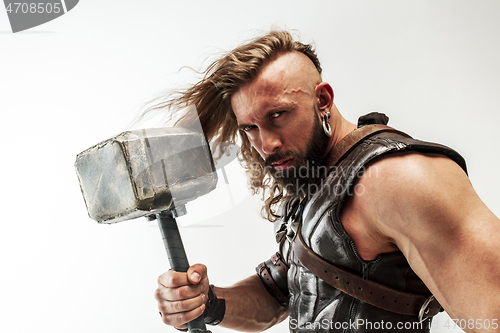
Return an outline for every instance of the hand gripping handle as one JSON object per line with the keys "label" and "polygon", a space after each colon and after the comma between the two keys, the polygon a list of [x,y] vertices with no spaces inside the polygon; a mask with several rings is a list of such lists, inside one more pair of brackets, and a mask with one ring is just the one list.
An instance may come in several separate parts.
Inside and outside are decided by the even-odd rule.
{"label": "hand gripping handle", "polygon": [[[180,272],[187,272],[189,265],[182,241],[174,214],[174,210],[168,210],[157,214],[158,225],[159,225],[163,240],[167,253],[171,269]],[[203,314],[187,324],[190,333],[208,333],[204,320]]]}

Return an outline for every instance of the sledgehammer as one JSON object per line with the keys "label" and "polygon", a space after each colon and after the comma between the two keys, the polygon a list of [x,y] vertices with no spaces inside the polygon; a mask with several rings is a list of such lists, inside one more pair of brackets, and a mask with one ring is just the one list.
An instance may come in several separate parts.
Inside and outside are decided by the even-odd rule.
{"label": "sledgehammer", "polygon": [[[217,182],[217,176],[209,147],[204,134],[191,128],[173,127],[168,128],[128,131],[100,143],[78,154],[75,163],[78,178],[89,216],[100,223],[110,224],[144,216],[150,220],[157,219],[162,235],[171,268],[176,271],[187,272],[189,265],[175,218],[185,214],[185,203],[190,201],[213,190]],[[187,324],[190,332],[207,332],[203,315]]]}

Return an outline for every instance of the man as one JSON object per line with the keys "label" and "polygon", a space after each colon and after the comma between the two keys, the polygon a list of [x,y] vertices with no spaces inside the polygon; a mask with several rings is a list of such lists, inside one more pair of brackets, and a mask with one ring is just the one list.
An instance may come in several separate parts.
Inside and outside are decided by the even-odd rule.
{"label": "man", "polygon": [[258,273],[228,288],[210,287],[206,266],[196,264],[185,273],[170,271],[159,277],[155,296],[164,322],[181,330],[186,328],[186,323],[204,313],[206,322],[242,331],[263,331],[290,316],[290,331],[374,332],[383,329],[412,332],[428,332],[431,318],[442,306],[452,317],[468,323],[460,326],[469,332],[497,331],[500,314],[500,221],[480,200],[468,180],[463,159],[455,151],[443,146],[419,141],[385,126],[387,119],[384,115],[374,114],[361,118],[356,126],[344,119],[333,102],[333,90],[329,84],[322,81],[320,64],[311,47],[297,42],[286,32],[276,31],[233,50],[210,66],[203,79],[176,99],[160,106],[195,105],[207,138],[233,142],[239,133],[242,141],[241,153],[255,191],[269,193],[263,211],[268,220],[277,220],[277,238],[280,243],[280,252],[258,267]]}

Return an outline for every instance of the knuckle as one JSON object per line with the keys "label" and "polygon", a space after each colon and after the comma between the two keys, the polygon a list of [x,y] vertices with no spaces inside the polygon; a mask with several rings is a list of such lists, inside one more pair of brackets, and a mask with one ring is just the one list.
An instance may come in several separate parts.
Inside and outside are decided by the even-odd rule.
{"label": "knuckle", "polygon": [[161,288],[159,288],[155,290],[154,294],[154,298],[158,301],[160,301],[162,293],[163,292],[159,289]]}
{"label": "knuckle", "polygon": [[172,319],[173,316],[168,314],[163,314],[162,319],[163,323],[167,325],[173,326],[175,324]]}
{"label": "knuckle", "polygon": [[199,265],[202,275],[207,275],[207,266],[203,264],[199,263],[201,264],[196,264]]}
{"label": "knuckle", "polygon": [[158,304],[158,308],[159,310],[162,314],[162,316],[169,315],[169,314],[166,304],[163,302],[162,302]]}
{"label": "knuckle", "polygon": [[201,293],[201,286],[199,285],[187,285],[189,286],[184,286],[177,288],[177,291],[178,299],[186,299],[195,297],[199,294]]}
{"label": "knuckle", "polygon": [[180,324],[184,324],[188,322],[189,320],[186,315],[185,313],[182,313],[178,315],[178,321]]}
{"label": "knuckle", "polygon": [[185,310],[185,306],[186,302],[184,301],[177,301],[172,303],[172,307],[175,312],[181,312]]}
{"label": "knuckle", "polygon": [[184,299],[188,297],[190,294],[190,290],[189,286],[185,286],[178,288],[177,291],[178,296],[180,299]]}
{"label": "knuckle", "polygon": [[170,271],[167,272],[159,276],[157,282],[160,287],[166,287],[166,288],[175,286],[179,283],[176,274],[173,274],[176,272]]}
{"label": "knuckle", "polygon": [[164,285],[167,286],[175,286],[177,282],[175,275],[170,274],[166,274],[163,279]]}
{"label": "knuckle", "polygon": [[207,267],[203,264],[201,263],[197,263],[192,266],[192,267],[201,269],[205,270],[206,268]]}

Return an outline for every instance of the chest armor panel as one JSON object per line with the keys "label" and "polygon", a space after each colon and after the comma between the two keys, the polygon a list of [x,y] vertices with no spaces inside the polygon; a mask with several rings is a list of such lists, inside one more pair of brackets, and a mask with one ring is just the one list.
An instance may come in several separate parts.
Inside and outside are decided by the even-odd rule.
{"label": "chest armor panel", "polygon": [[[283,220],[279,225],[286,223],[289,228],[298,223],[302,223],[301,234],[307,246],[326,260],[353,273],[395,289],[416,294],[430,294],[429,290],[414,272],[401,252],[382,254],[372,261],[364,261],[357,252],[353,242],[343,227],[339,217],[342,205],[348,196],[356,193],[355,181],[366,169],[369,163],[381,155],[404,151],[442,154],[454,160],[466,171],[465,162],[461,156],[453,150],[442,145],[415,140],[395,133],[382,132],[364,140],[349,153],[329,174],[322,182],[320,191],[310,198],[304,206],[288,204],[286,210],[296,212],[291,214],[285,212]],[[349,332],[353,333],[364,332],[378,332],[382,330],[412,332],[429,332],[430,320],[418,323],[416,317],[397,314],[381,309],[355,299],[334,288],[313,274],[295,257],[288,240],[283,243],[282,252],[289,269],[287,277],[289,296],[290,332]]]}

